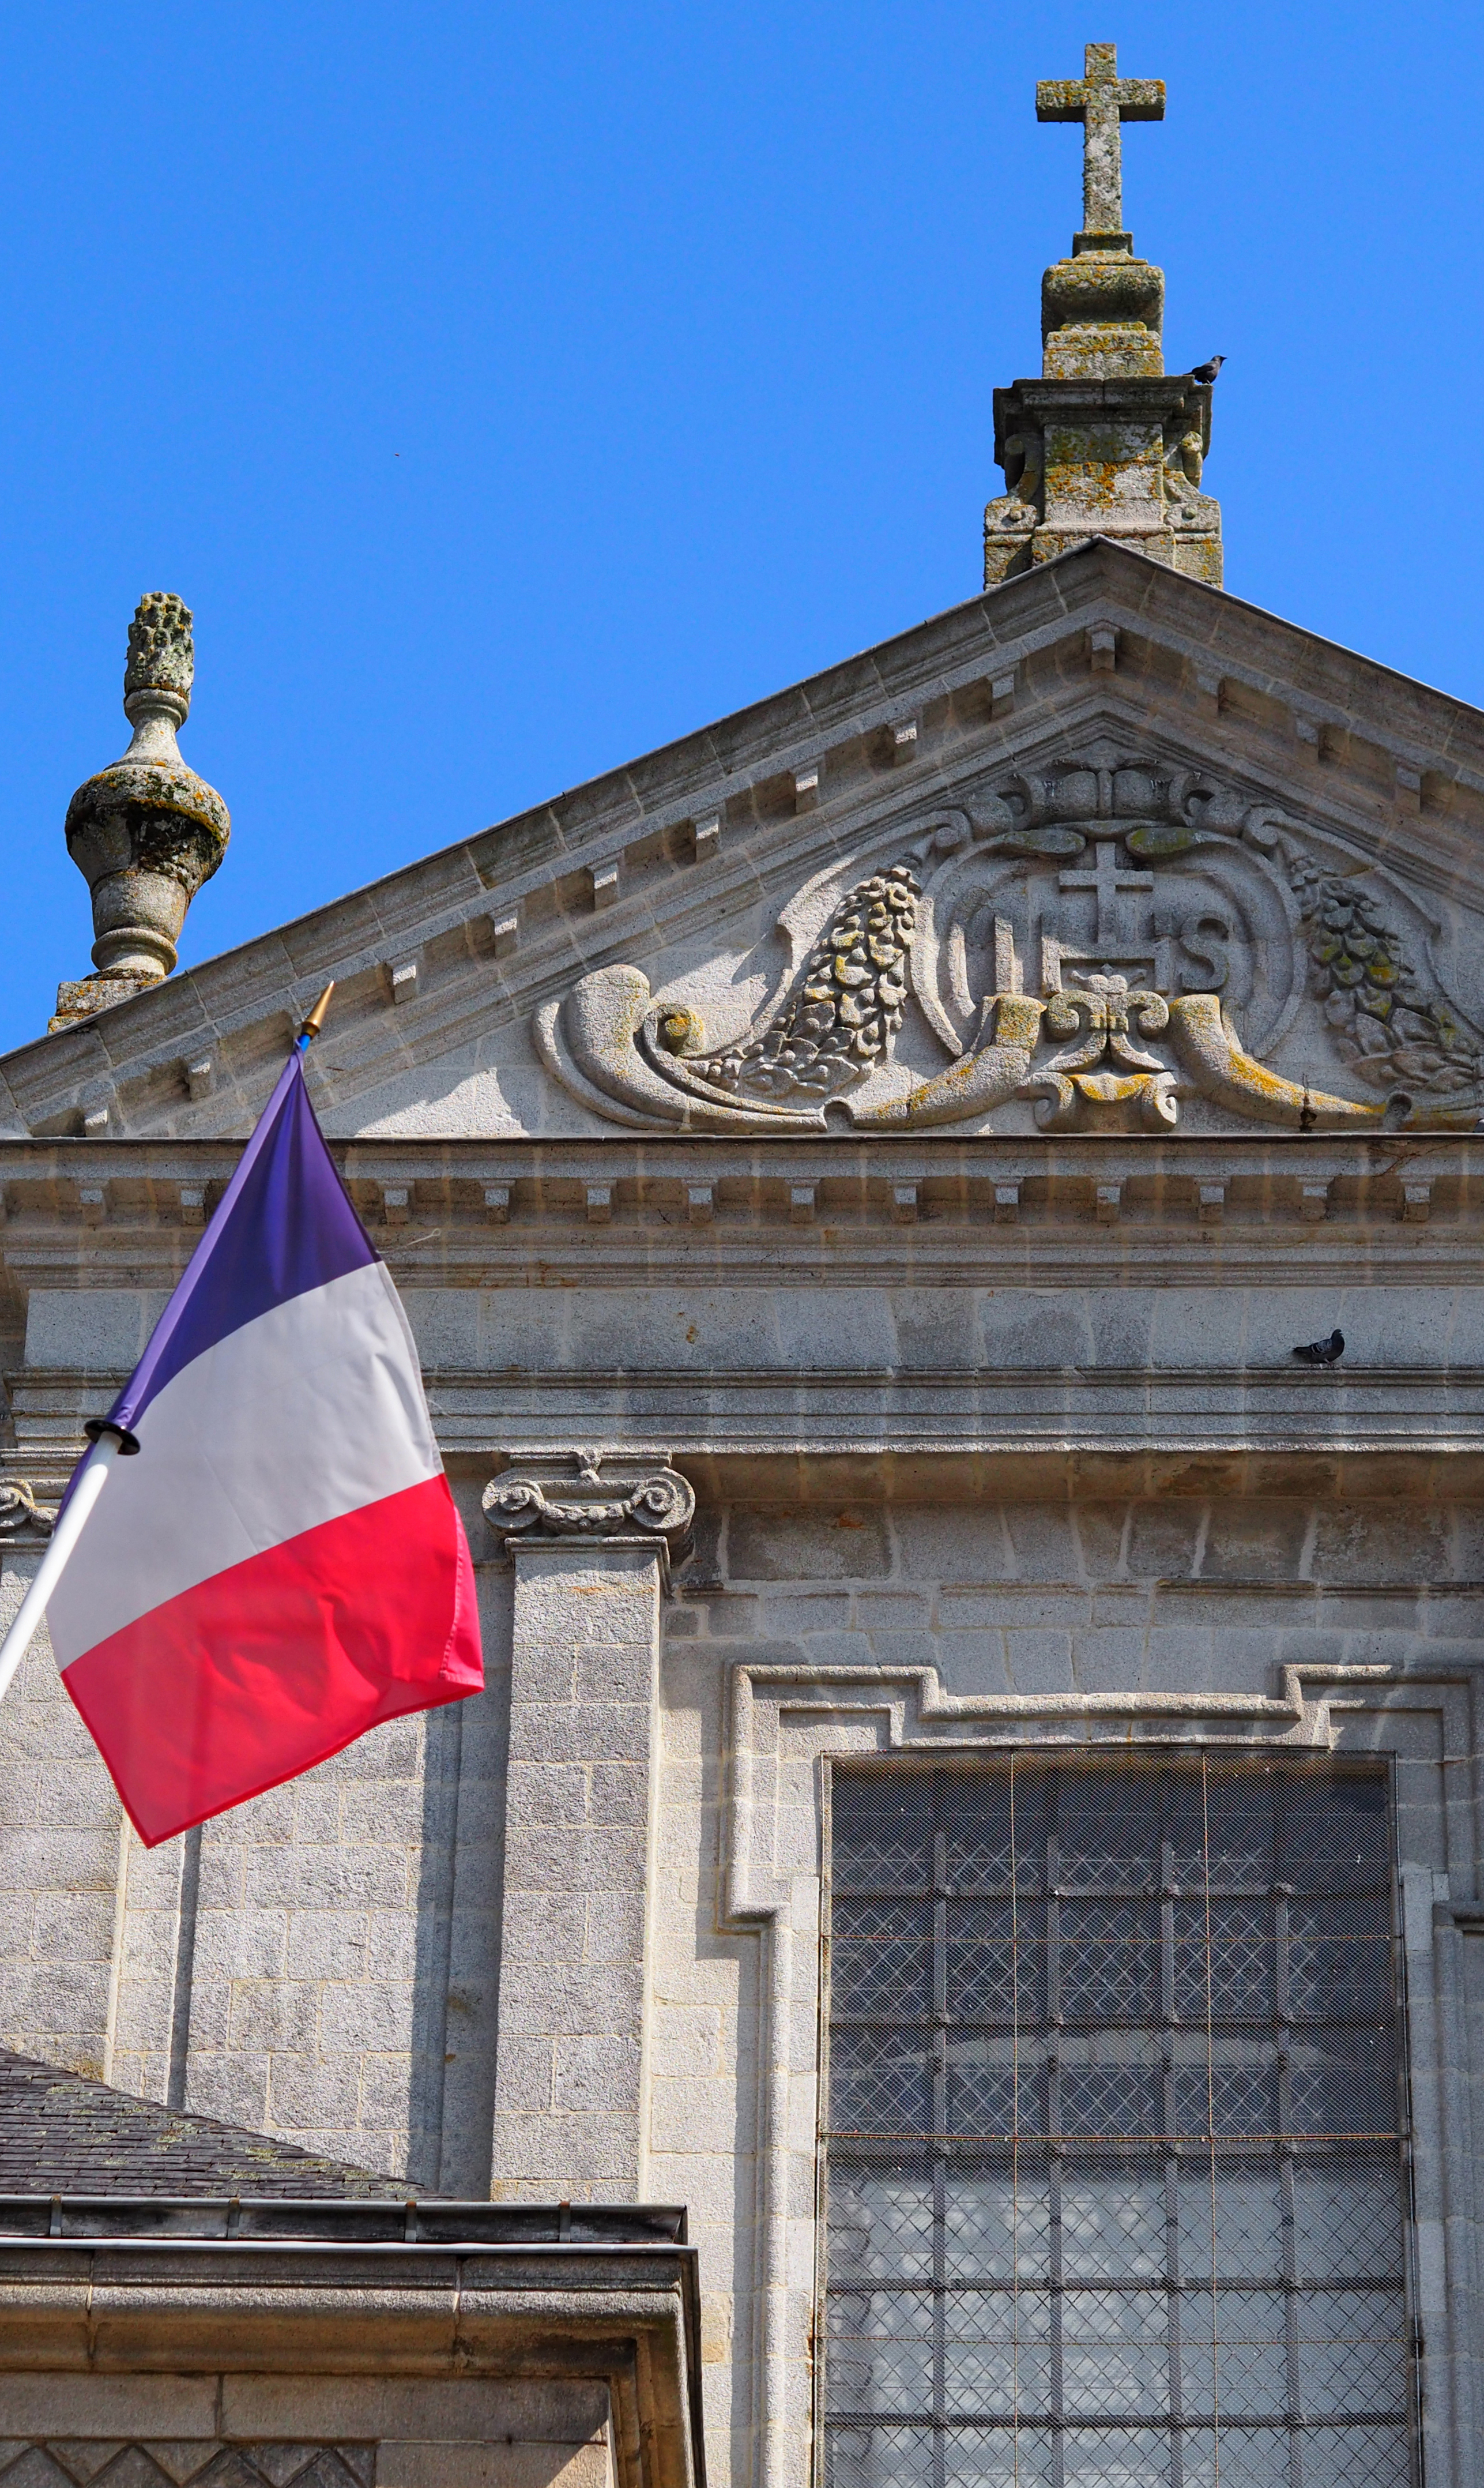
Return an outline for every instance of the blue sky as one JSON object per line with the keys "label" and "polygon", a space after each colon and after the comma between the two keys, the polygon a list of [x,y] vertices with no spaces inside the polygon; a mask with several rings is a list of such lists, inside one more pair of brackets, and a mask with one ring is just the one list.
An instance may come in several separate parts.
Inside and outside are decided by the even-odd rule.
{"label": "blue sky", "polygon": [[1116,40],[1123,72],[1168,81],[1168,120],[1125,133],[1125,218],[1166,273],[1170,367],[1225,352],[1207,482],[1223,502],[1231,590],[1482,705],[1478,107],[1484,18],[1477,7],[1034,8],[887,0],[543,6],[156,5],[148,12],[63,4],[9,17],[0,154],[0,551],[10,622],[0,789],[8,939],[0,1046],[42,1032],[60,977],[88,971],[88,897],[61,835],[70,792],[127,740],[119,703],[126,620],[145,588],[177,589],[197,613],[198,690],[182,749],[232,806],[233,847],[188,919],[182,959],[202,958],[974,593],[996,383],[1039,369],[1039,273],[1079,221],[1079,131],[1035,124],[1034,79],[1079,74],[1083,42]]}

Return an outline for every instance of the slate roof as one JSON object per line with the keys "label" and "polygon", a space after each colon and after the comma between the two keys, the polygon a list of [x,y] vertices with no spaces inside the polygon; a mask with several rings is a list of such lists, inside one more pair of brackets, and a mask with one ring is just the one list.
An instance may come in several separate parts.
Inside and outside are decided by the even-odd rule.
{"label": "slate roof", "polygon": [[238,2194],[311,2199],[405,2199],[416,2189],[267,2136],[128,2095],[102,2083],[10,2051],[0,2050],[0,2194],[148,2195]]}

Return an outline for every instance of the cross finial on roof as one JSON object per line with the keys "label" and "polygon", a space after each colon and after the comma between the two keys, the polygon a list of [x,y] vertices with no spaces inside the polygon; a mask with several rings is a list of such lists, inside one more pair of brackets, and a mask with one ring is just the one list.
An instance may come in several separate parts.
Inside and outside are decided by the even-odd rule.
{"label": "cross finial on roof", "polygon": [[1037,88],[1037,118],[1043,121],[1080,121],[1084,127],[1084,230],[1090,234],[1112,235],[1122,231],[1121,164],[1121,123],[1127,120],[1162,120],[1165,110],[1165,90],[1162,80],[1118,79],[1115,44],[1086,44],[1084,77],[1079,81],[1039,81]]}

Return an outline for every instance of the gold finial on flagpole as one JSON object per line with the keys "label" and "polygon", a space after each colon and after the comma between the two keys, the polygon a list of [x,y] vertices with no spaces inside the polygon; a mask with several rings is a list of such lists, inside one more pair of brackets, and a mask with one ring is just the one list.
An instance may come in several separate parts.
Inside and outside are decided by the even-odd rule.
{"label": "gold finial on flagpole", "polygon": [[299,1032],[300,1040],[313,1039],[321,1032],[336,981],[332,979],[325,987],[311,1010],[306,1016]]}

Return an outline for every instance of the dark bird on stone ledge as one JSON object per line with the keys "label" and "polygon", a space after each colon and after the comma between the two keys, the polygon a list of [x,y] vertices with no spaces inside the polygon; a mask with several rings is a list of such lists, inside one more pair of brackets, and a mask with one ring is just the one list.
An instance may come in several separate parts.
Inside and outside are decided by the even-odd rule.
{"label": "dark bird on stone ledge", "polygon": [[1190,376],[1195,382],[1205,384],[1215,383],[1225,359],[1224,355],[1217,354],[1207,361],[1192,369]]}
{"label": "dark bird on stone ledge", "polygon": [[1342,1330],[1335,1328],[1328,1338],[1295,1347],[1292,1352],[1295,1357],[1312,1366],[1329,1366],[1337,1363],[1344,1350],[1345,1342]]}

